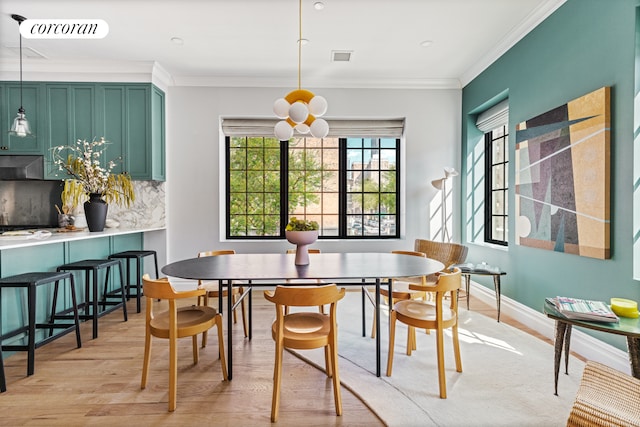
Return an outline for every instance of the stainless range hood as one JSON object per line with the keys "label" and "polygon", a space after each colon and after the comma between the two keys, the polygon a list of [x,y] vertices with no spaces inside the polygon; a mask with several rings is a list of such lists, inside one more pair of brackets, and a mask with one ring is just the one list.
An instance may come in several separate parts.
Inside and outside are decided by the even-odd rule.
{"label": "stainless range hood", "polygon": [[44,160],[42,155],[0,155],[0,180],[44,180]]}

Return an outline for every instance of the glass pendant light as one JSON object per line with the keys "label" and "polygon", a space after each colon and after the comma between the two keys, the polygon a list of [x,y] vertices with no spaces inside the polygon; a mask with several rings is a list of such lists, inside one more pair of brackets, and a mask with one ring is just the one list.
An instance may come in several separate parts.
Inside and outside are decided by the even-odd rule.
{"label": "glass pendant light", "polygon": [[[14,120],[10,130],[10,134],[20,137],[30,136],[32,134],[25,113],[22,103],[23,102],[22,77],[22,37],[20,33],[20,44],[19,48],[20,60],[20,106],[18,110],[18,113]],[[17,21],[19,25],[27,18],[12,13],[12,18]]]}

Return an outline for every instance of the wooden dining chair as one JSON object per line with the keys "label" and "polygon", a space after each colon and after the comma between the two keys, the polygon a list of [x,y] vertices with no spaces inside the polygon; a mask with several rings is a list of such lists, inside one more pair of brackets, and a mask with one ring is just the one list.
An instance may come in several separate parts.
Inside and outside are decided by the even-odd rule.
{"label": "wooden dining chair", "polygon": [[[151,356],[151,335],[160,338],[169,339],[169,390],[168,409],[171,413],[176,409],[177,391],[177,338],[192,337],[193,363],[198,363],[198,352],[197,335],[211,328],[216,325],[218,334],[219,354],[224,381],[228,380],[222,326],[222,316],[213,307],[191,305],[178,308],[178,300],[203,295],[206,291],[202,289],[176,292],[167,278],[151,279],[147,273],[143,277],[143,292],[146,298],[146,314],[145,347],[141,385],[141,390],[146,388]],[[168,300],[168,310],[160,313],[154,312],[155,300]]]}
{"label": "wooden dining chair", "polygon": [[[436,343],[440,398],[446,398],[446,384],[444,354],[444,329],[451,328],[456,367],[456,372],[462,372],[462,366],[459,346],[458,331],[458,306],[457,293],[460,286],[461,272],[459,267],[439,273],[435,286],[424,286],[411,284],[410,288],[415,290],[435,292],[435,302],[411,300],[405,300],[395,303],[390,313],[390,328],[387,370],[387,376],[391,376],[393,363],[396,325],[396,320],[409,326],[409,333],[414,335],[413,340],[415,340],[415,328],[432,329],[436,331]],[[450,306],[446,307],[444,303],[446,294],[449,294]],[[411,355],[412,347],[407,346],[407,355]]]}
{"label": "wooden dining chair", "polygon": [[[334,399],[337,416],[342,415],[342,407],[338,366],[336,313],[338,301],[345,296],[345,288],[339,290],[335,284],[316,286],[277,286],[274,291],[264,291],[265,298],[276,305],[276,318],[272,325],[272,336],[275,342],[275,352],[274,381],[271,416],[271,422],[277,421],[279,406],[282,371],[283,348],[302,349],[325,348],[325,367],[327,375],[333,378]],[[329,314],[308,311],[285,314],[285,307],[308,307],[317,306],[330,304]]]}
{"label": "wooden dining chair", "polygon": [[[413,283],[424,286],[427,286],[426,275],[406,278],[394,278],[390,279],[392,283],[392,299],[391,306],[396,302],[401,300],[422,299],[426,298],[426,292],[412,289],[410,289],[410,284]],[[366,295],[374,307],[371,337],[375,339],[376,323],[377,321],[375,313],[375,302],[371,294],[367,291]],[[393,254],[414,256],[426,258],[426,254],[416,251],[394,250]],[[389,293],[387,288],[380,286],[380,294],[389,305]],[[416,343],[414,338],[413,341],[410,333],[407,337],[407,346],[411,346],[414,351],[416,348]]]}
{"label": "wooden dining chair", "polygon": [[[198,305],[209,305],[209,298],[219,298],[219,285],[217,281],[208,281],[198,280],[198,288],[205,289],[207,292],[202,296],[198,297]],[[236,250],[211,250],[209,251],[203,251],[198,253],[198,258],[208,256],[234,255]],[[248,338],[248,326],[245,302],[243,299],[240,305],[244,332],[244,336]],[[232,301],[234,305],[238,297],[244,293],[244,286],[232,286]],[[207,343],[207,331],[204,331],[202,339],[202,346],[205,347]],[[237,323],[237,309],[233,310],[234,323]],[[225,288],[223,291],[223,297],[227,297],[228,292]]]}
{"label": "wooden dining chair", "polygon": [[[286,279],[286,283],[291,284],[319,284],[326,283],[321,279]],[[308,251],[309,254],[317,254],[322,253],[320,249],[313,248],[309,248]],[[296,249],[287,249],[285,254],[296,254]],[[320,306],[319,309],[321,313],[324,313],[324,306]],[[285,307],[285,314],[289,313],[288,307]]]}

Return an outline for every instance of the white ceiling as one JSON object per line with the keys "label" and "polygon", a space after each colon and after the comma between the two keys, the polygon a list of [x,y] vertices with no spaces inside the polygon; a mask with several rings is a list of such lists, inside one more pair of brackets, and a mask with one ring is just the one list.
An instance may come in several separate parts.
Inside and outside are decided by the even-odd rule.
{"label": "white ceiling", "polygon": [[[45,58],[25,58],[23,64],[25,80],[29,80],[29,74],[50,70],[99,70],[117,73],[149,64],[158,65],[167,72],[172,83],[182,85],[249,86],[297,86],[298,58],[298,0],[1,0],[0,5],[0,73],[18,78],[18,24],[9,15],[15,14],[34,19],[102,19],[109,24],[108,37],[97,40],[39,40],[22,38],[25,57],[31,48]],[[302,34],[310,42],[302,48],[302,87],[458,88],[463,86],[564,2],[559,0],[323,0],[325,8],[319,11],[314,9],[315,0],[302,0]],[[353,52],[349,63],[331,62],[333,50]],[[184,42],[181,46],[172,42],[171,37],[181,37]],[[421,41],[432,40],[431,46],[421,47]]]}

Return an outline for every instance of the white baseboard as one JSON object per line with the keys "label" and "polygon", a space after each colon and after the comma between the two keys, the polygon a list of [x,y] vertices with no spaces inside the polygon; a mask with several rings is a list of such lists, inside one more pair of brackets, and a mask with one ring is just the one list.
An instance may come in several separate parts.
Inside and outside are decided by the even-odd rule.
{"label": "white baseboard", "polygon": [[[631,374],[631,370],[628,353],[593,337],[573,327],[571,335],[571,350],[588,360],[597,361],[620,371]],[[542,313],[502,295],[501,300],[501,314],[506,314],[528,327],[537,331],[542,335],[552,340],[555,336],[555,322]],[[470,291],[472,295],[485,303],[494,306],[496,303],[494,290],[472,281]]]}

